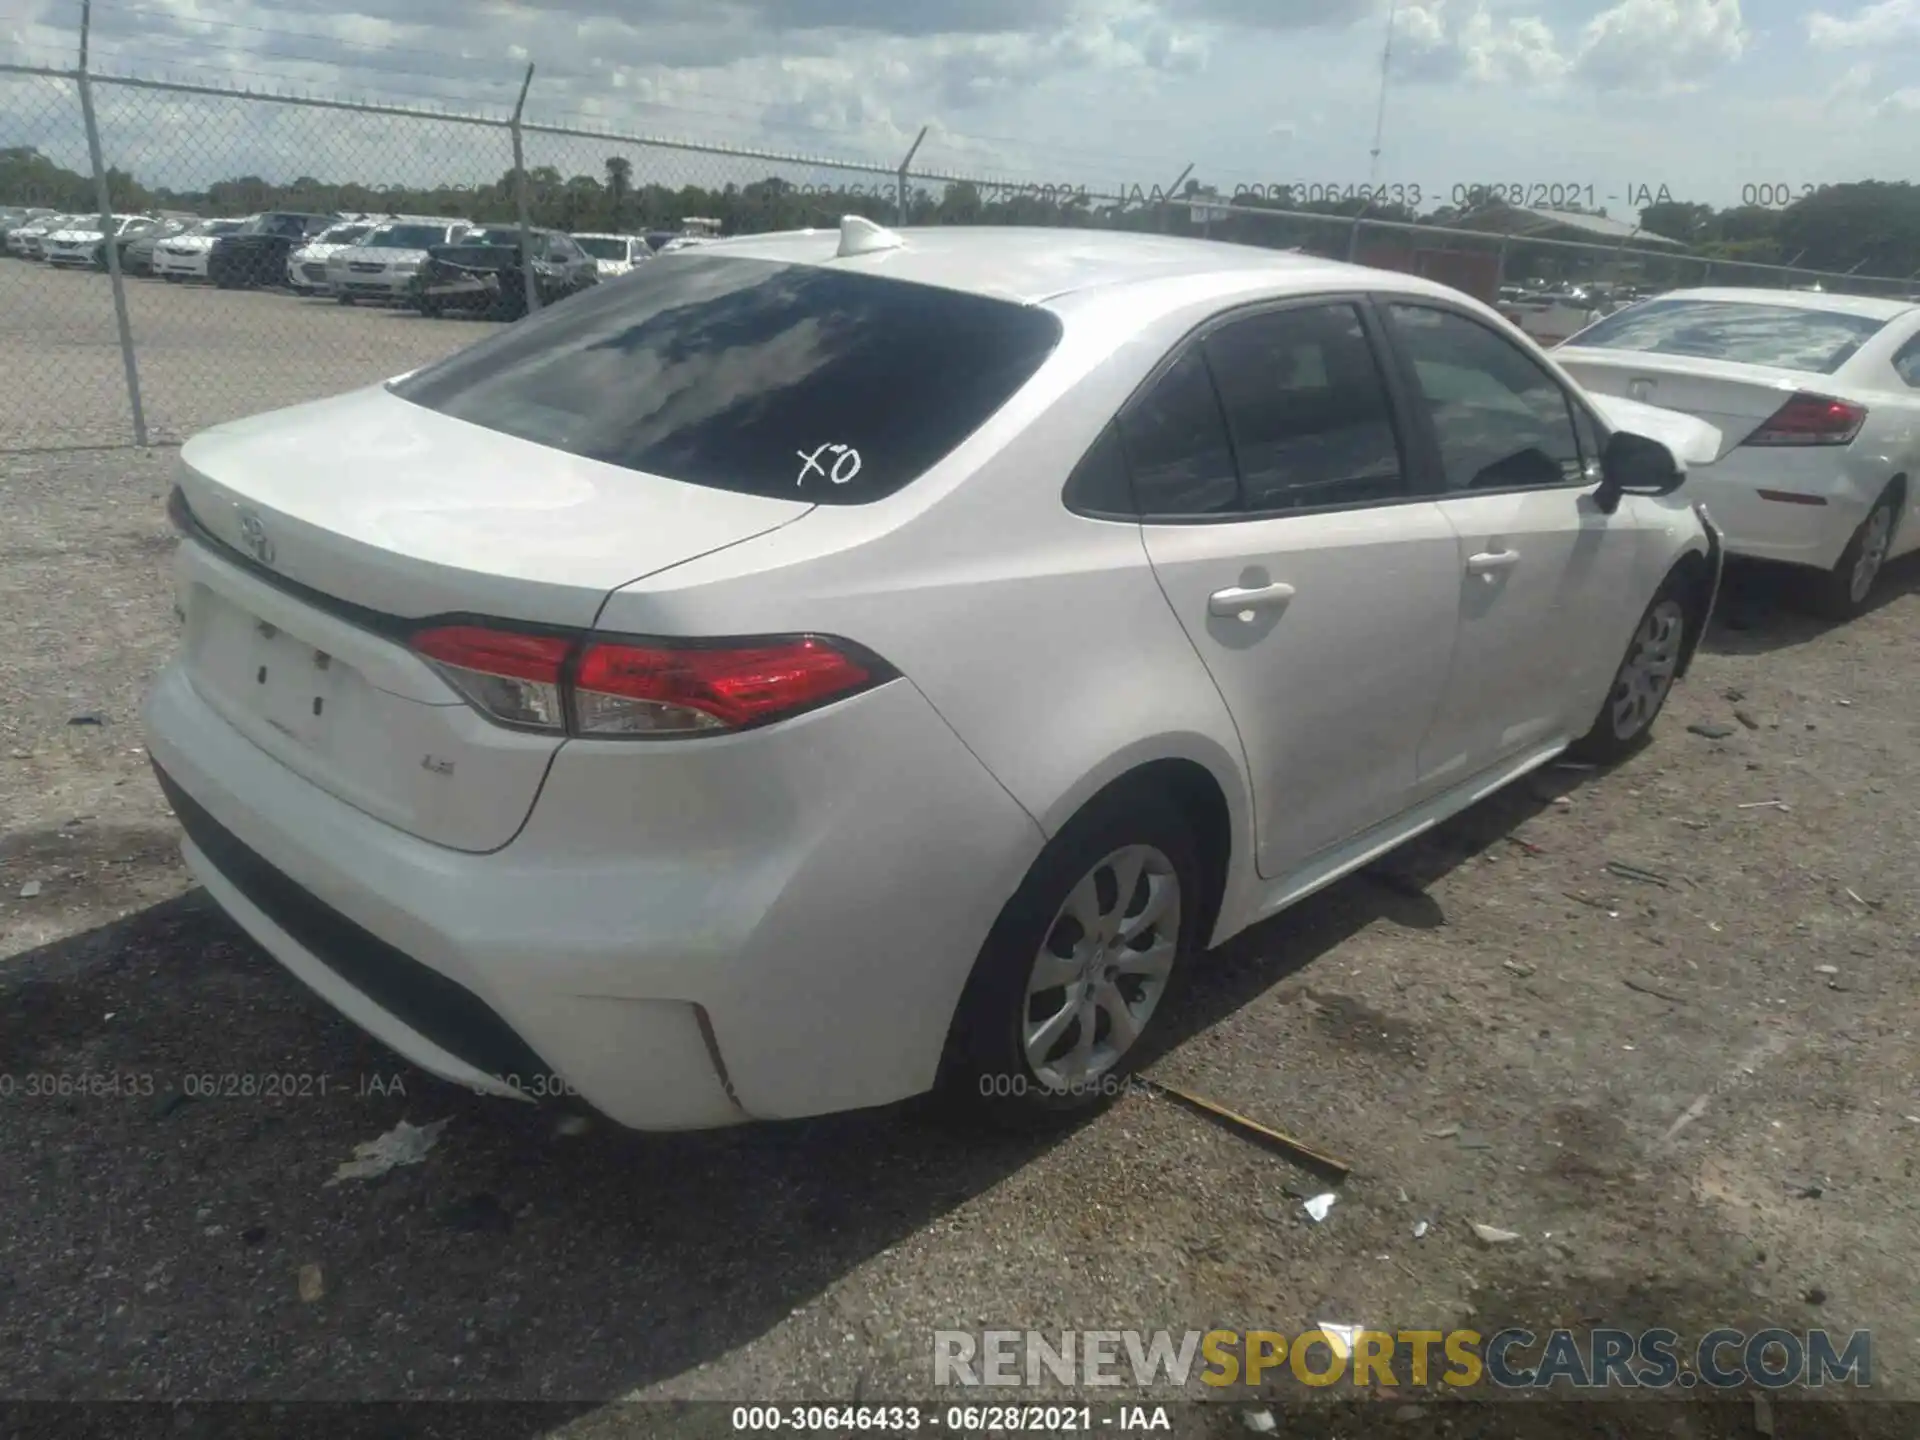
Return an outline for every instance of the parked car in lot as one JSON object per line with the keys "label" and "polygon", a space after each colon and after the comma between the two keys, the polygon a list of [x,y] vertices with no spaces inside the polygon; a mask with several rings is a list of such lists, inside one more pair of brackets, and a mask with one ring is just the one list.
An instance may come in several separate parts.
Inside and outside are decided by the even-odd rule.
{"label": "parked car in lot", "polygon": [[344,248],[359,243],[376,227],[377,220],[356,219],[329,227],[309,242],[290,251],[286,274],[286,285],[297,292],[320,295],[330,294],[326,265],[330,257]]}
{"label": "parked car in lot", "polygon": [[112,215],[107,218],[108,230],[102,231],[100,217],[92,216],[83,221],[48,233],[41,242],[42,256],[50,265],[92,268],[97,263],[104,265],[104,246],[108,236],[138,235],[153,229],[158,222],[152,217],[139,215]]}
{"label": "parked car in lot", "polygon": [[1555,353],[1561,364],[1590,390],[1636,398],[1703,417],[1722,432],[1721,451],[1688,482],[1725,531],[1730,552],[1803,566],[1810,605],[1828,618],[1851,619],[1869,606],[1886,560],[1920,548],[1920,524],[1913,516],[1913,487],[1920,482],[1920,304],[1819,292],[1715,288],[1674,291],[1616,313],[1573,337]]}
{"label": "parked car in lot", "polygon": [[415,281],[432,247],[458,244],[474,226],[466,220],[440,218],[428,221],[409,221],[379,226],[354,245],[334,252],[327,260],[327,285],[343,305],[360,300],[373,300],[391,303],[411,301]]}
{"label": "parked car in lot", "polygon": [[[124,233],[113,241],[119,251],[122,274],[138,276],[152,276],[154,252],[160,242],[185,234],[200,222],[194,217],[170,217],[157,220],[152,226],[136,232]],[[97,267],[104,268],[107,260],[104,243],[100,248],[95,262]]]}
{"label": "parked car in lot", "polygon": [[574,233],[571,237],[595,262],[600,279],[610,279],[629,273],[635,265],[653,257],[653,249],[643,237],[594,232]]}
{"label": "parked car in lot", "polygon": [[353,1020],[433,1073],[496,1095],[573,1094],[625,1126],[684,1129],[869,1106],[936,1088],[1017,1119],[1047,1119],[1115,1093],[1177,976],[1206,949],[1568,750],[1614,758],[1645,737],[1710,614],[1719,571],[1716,535],[1680,490],[1685,456],[1713,452],[1711,425],[1585,391],[1490,309],[1432,280],[1296,255],[1149,235],[951,227],[894,234],[855,218],[840,231],[733,239],[655,261],[386,385],[216,428],[187,443],[173,500],[184,644],[145,704],[146,741],[197,877],[262,947]]}
{"label": "parked car in lot", "polygon": [[220,238],[233,234],[248,222],[248,218],[218,218],[197,222],[178,235],[161,241],[152,252],[151,272],[170,282],[207,279],[209,262],[213,247]]}
{"label": "parked car in lot", "polygon": [[254,216],[240,229],[218,238],[208,256],[208,278],[219,288],[248,289],[284,283],[288,258],[293,250],[338,223],[343,218],[335,214],[276,211]]}
{"label": "parked car in lot", "polygon": [[53,217],[55,212],[45,207],[8,206],[0,208],[0,245],[4,243],[13,230]]}
{"label": "parked car in lot", "polygon": [[[447,310],[471,311],[506,318],[524,314],[528,306],[520,256],[521,231],[512,225],[475,229],[455,244],[430,247],[412,291],[413,303],[423,316],[434,317]],[[542,303],[551,303],[598,283],[597,263],[566,234],[534,228],[527,233],[532,257],[531,269]]]}
{"label": "parked car in lot", "polygon": [[8,252],[21,258],[35,260],[44,259],[42,247],[47,235],[69,226],[84,223],[85,216],[54,213],[9,230],[6,241]]}

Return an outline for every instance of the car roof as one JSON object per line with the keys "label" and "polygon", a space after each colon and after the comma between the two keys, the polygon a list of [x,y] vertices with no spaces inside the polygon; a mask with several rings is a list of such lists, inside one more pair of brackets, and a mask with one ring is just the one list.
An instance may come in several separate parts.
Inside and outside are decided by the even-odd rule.
{"label": "car roof", "polygon": [[[1390,273],[1304,254],[1221,242],[1092,229],[968,226],[964,227],[906,227],[895,232],[903,242],[897,247],[837,258],[839,229],[808,230],[711,240],[699,247],[702,255],[725,254],[791,264],[819,264],[1029,303],[1040,303],[1096,287],[1121,287],[1189,277],[1256,274],[1280,284],[1293,280],[1302,292],[1341,287],[1379,288]],[[1391,273],[1395,289],[1450,291],[1414,277]]]}
{"label": "car roof", "polygon": [[1915,309],[1913,301],[1821,292],[1789,291],[1752,287],[1710,287],[1667,291],[1657,296],[1659,300],[1693,300],[1724,303],[1749,303],[1853,315],[1890,321]]}

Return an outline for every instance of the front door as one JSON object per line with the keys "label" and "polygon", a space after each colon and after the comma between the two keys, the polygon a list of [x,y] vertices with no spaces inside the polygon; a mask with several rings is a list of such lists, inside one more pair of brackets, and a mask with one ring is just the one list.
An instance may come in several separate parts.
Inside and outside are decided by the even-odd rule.
{"label": "front door", "polygon": [[1548,741],[1573,739],[1586,731],[1639,616],[1638,534],[1631,505],[1610,516],[1593,500],[1599,477],[1597,432],[1585,411],[1550,372],[1492,326],[1445,306],[1392,301],[1383,307],[1406,370],[1417,419],[1438,452],[1438,506],[1459,538],[1458,627],[1452,670],[1433,726],[1421,746],[1422,789],[1435,791]]}

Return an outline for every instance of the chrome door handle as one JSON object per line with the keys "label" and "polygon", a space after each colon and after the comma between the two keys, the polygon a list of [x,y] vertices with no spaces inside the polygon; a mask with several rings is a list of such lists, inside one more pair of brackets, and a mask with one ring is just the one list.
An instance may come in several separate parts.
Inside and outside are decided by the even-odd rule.
{"label": "chrome door handle", "polygon": [[1283,582],[1249,588],[1231,587],[1215,592],[1209,597],[1208,608],[1210,615],[1224,618],[1251,614],[1258,611],[1282,609],[1295,595],[1294,587]]}
{"label": "chrome door handle", "polygon": [[1484,552],[1473,555],[1466,561],[1469,573],[1486,575],[1511,568],[1519,562],[1520,554],[1515,550],[1509,549],[1496,552]]}

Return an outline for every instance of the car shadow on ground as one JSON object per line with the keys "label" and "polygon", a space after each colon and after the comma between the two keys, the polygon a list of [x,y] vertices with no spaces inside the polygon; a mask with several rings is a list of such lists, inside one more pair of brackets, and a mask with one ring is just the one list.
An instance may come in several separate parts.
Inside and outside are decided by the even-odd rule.
{"label": "car shadow on ground", "polygon": [[[1727,563],[1714,621],[1702,645],[1714,653],[1732,655],[1760,655],[1806,643],[1853,622],[1826,621],[1799,606],[1797,593],[1805,578],[1791,567],[1737,558]],[[1868,611],[1868,615],[1920,590],[1920,552],[1890,563],[1880,576]]]}
{"label": "car shadow on ground", "polygon": [[[0,1045],[7,1095],[0,1107],[0,1203],[12,1236],[0,1263],[0,1325],[18,1398],[505,1398],[597,1403],[688,1371],[762,1335],[853,1270],[1004,1179],[1068,1136],[957,1132],[921,1106],[703,1134],[639,1136],[596,1124],[580,1134],[556,1111],[477,1097],[413,1070],[309,994],[196,892],[13,958],[0,972]],[[1425,929],[1444,920],[1423,888],[1505,836],[1583,775],[1524,781],[1208,956],[1168,1017],[1159,1051],[1179,1045],[1378,919]],[[445,1125],[428,1156],[375,1179],[328,1184],[339,1164],[400,1121]]]}

